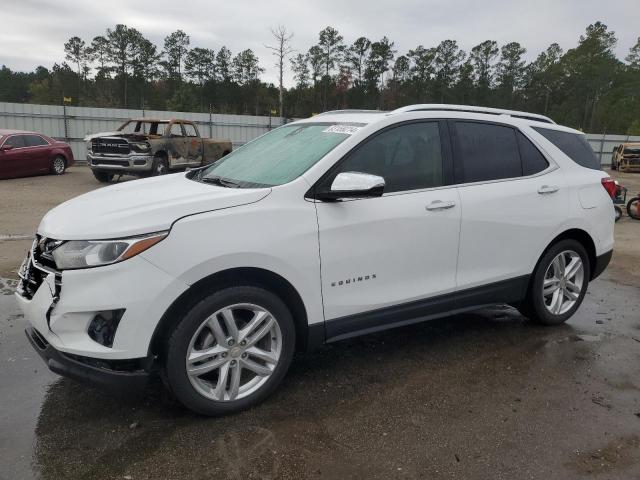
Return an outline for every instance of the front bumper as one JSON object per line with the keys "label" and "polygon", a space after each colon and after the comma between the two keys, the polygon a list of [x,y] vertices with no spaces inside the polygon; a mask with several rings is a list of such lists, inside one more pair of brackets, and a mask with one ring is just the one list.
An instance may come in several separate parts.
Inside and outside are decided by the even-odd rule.
{"label": "front bumper", "polygon": [[[167,274],[140,256],[125,261],[102,267],[62,271],[58,281],[53,273],[46,276],[31,298],[23,293],[20,284],[15,296],[27,322],[56,350],[68,355],[107,361],[127,361],[148,356],[152,336],[158,323],[173,301],[187,289],[188,285]],[[93,339],[88,333],[93,320],[98,314],[124,308],[124,315],[120,318],[111,346],[106,346]]]}
{"label": "front bumper", "polygon": [[119,390],[138,390],[144,388],[147,383],[152,364],[152,359],[148,358],[132,360],[126,363],[102,362],[87,358],[70,356],[55,349],[36,329],[29,327],[25,331],[27,337],[32,346],[44,361],[50,370],[60,375],[79,381],[106,388],[111,388]]}
{"label": "front bumper", "polygon": [[118,172],[146,172],[151,171],[153,163],[153,155],[128,155],[124,156],[110,155],[99,155],[88,153],[87,158],[90,167],[95,170]]}

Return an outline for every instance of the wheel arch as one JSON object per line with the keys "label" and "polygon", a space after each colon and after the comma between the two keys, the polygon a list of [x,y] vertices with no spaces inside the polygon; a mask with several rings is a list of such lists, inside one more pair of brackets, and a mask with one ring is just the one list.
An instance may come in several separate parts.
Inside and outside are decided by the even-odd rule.
{"label": "wheel arch", "polygon": [[252,267],[239,267],[221,271],[203,278],[192,285],[173,302],[163,315],[155,329],[150,342],[149,355],[164,355],[164,341],[168,334],[180,319],[180,313],[190,308],[199,301],[204,293],[235,285],[250,285],[264,288],[279,296],[291,311],[294,321],[296,332],[296,350],[303,351],[307,349],[308,345],[309,329],[307,311],[301,296],[292,284],[282,276],[269,270]]}
{"label": "wheel arch", "polygon": [[65,167],[68,167],[69,160],[64,152],[59,150],[54,150],[52,153],[51,159],[52,163],[57,157],[62,157],[65,163]]}
{"label": "wheel arch", "polygon": [[594,277],[595,268],[597,260],[596,248],[595,243],[591,235],[586,231],[580,228],[571,228],[564,231],[551,240],[539,256],[533,271],[534,273],[541,259],[550,248],[561,240],[570,239],[576,240],[584,247],[587,252],[589,263],[590,279],[591,281]]}

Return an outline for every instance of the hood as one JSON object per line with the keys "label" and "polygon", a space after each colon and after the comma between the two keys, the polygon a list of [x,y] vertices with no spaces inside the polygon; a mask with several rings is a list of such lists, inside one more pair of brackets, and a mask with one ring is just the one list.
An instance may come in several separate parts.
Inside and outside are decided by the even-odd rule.
{"label": "hood", "polygon": [[187,179],[184,172],[170,175],[126,182],[98,189],[66,201],[48,212],[41,222],[37,232],[41,235],[60,240],[95,240],[127,237],[169,229],[174,222],[183,216],[253,203],[265,198],[270,192],[270,188],[250,189],[228,188],[202,183]]}
{"label": "hood", "polygon": [[107,136],[117,136],[121,134],[123,132],[113,131],[111,132],[100,132],[86,135],[83,140],[86,142],[91,140],[94,138],[102,137]]}

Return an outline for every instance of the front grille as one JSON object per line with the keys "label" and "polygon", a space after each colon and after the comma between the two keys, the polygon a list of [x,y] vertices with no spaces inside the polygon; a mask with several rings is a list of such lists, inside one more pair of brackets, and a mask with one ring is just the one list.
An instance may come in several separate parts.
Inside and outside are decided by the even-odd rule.
{"label": "front grille", "polygon": [[96,138],[91,140],[91,148],[93,153],[102,154],[107,154],[128,155],[130,152],[130,146],[126,139],[119,138]]}
{"label": "front grille", "polygon": [[93,159],[92,161],[92,165],[96,166],[101,165],[114,165],[118,166],[127,167],[129,166],[129,161],[127,160],[121,160],[101,159]]}
{"label": "front grille", "polygon": [[27,299],[31,299],[47,276],[51,273],[55,274],[55,282],[58,288],[61,284],[61,277],[60,273],[56,268],[55,262],[51,253],[54,248],[58,246],[61,242],[36,235],[32,248],[25,259],[18,273],[20,280],[18,287],[18,292]]}

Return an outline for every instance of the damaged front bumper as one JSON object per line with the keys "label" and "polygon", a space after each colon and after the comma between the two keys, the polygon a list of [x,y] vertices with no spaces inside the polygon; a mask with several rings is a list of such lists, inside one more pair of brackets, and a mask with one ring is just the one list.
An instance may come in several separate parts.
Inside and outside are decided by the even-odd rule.
{"label": "damaged front bumper", "polygon": [[151,338],[160,320],[168,308],[189,286],[183,282],[174,278],[139,256],[115,264],[93,268],[49,272],[40,269],[39,252],[34,257],[33,248],[20,270],[21,280],[15,293],[16,299],[32,332],[29,336],[31,342],[52,370],[65,375],[86,380],[113,371],[118,378],[123,377],[125,370],[140,377],[147,369],[146,359],[154,353],[150,351]]}
{"label": "damaged front bumper", "polygon": [[67,354],[55,349],[40,332],[32,327],[28,327],[25,331],[27,338],[35,350],[45,362],[50,370],[58,374],[75,380],[109,389],[121,390],[139,390],[144,388],[147,384],[153,361],[151,357],[124,362],[104,361]]}

